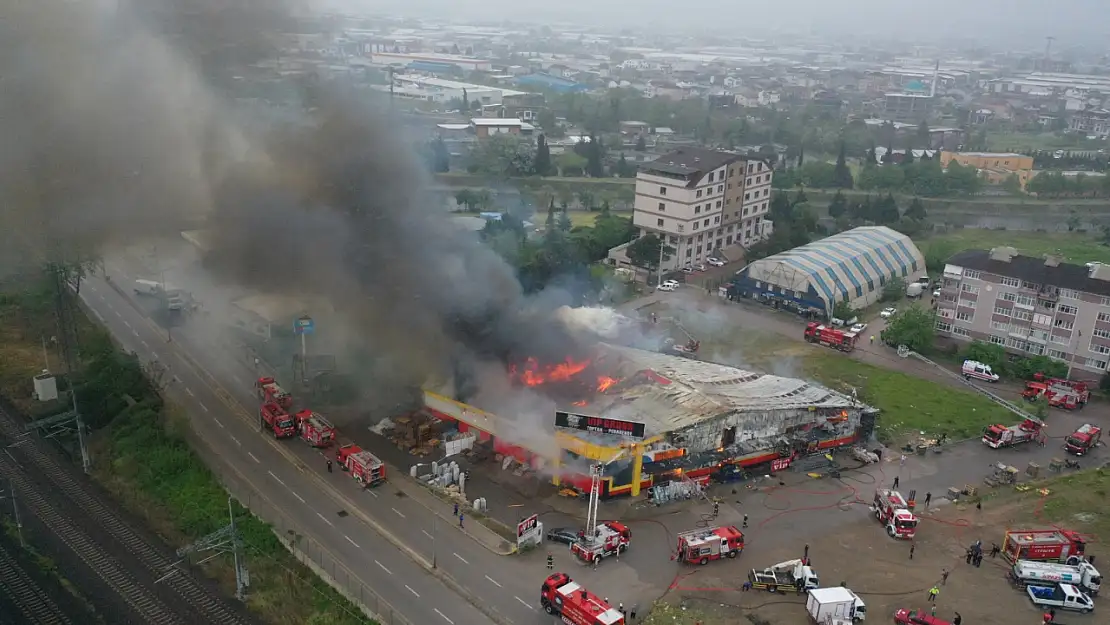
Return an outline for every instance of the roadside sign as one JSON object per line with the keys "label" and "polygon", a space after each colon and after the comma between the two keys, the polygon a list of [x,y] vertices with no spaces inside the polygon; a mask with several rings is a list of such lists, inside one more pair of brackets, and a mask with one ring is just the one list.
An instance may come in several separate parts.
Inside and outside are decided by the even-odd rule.
{"label": "roadside sign", "polygon": [[302,316],[294,321],[294,325],[293,329],[294,333],[302,335],[307,334],[312,334],[314,331],[314,320],[308,316]]}
{"label": "roadside sign", "polygon": [[543,524],[538,521],[540,515],[534,514],[518,522],[517,528],[517,543],[519,548],[529,544],[537,545],[542,541],[543,528]]}
{"label": "roadside sign", "polygon": [[538,514],[535,514],[520,521],[517,526],[517,535],[519,539],[535,529],[537,527],[538,519]]}
{"label": "roadside sign", "polygon": [[636,440],[644,440],[646,432],[646,423],[638,422],[556,411],[555,416],[555,426],[582,431],[615,435]]}

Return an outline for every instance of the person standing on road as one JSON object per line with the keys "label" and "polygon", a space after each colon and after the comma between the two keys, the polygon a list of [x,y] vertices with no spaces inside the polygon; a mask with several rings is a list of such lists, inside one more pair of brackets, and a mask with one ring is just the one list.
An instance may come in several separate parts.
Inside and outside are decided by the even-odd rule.
{"label": "person standing on road", "polygon": [[630,621],[635,620],[637,611],[637,606],[634,604],[630,609],[629,613],[629,617]]}
{"label": "person standing on road", "polygon": [[456,502],[454,505],[454,510],[453,514],[457,516],[458,514],[459,516],[459,504]]}
{"label": "person standing on road", "polygon": [[546,565],[548,570],[553,570],[554,566],[553,555],[549,552],[547,555]]}
{"label": "person standing on road", "polygon": [[942,568],[942,586],[945,585],[950,573],[947,569],[948,568],[944,568],[943,570]]}
{"label": "person standing on road", "polygon": [[333,471],[333,463],[331,459],[327,459],[326,464],[328,473],[332,473]]}
{"label": "person standing on road", "polygon": [[928,601],[931,603],[935,603],[937,595],[939,594],[939,588],[934,585],[928,592]]}
{"label": "person standing on road", "polygon": [[904,467],[906,462],[906,456],[903,452],[900,457],[900,467]]}
{"label": "person standing on road", "polygon": [[952,625],[961,625],[962,623],[962,616],[957,612],[956,611],[954,617],[952,621]]}
{"label": "person standing on road", "polygon": [[893,486],[894,490],[899,488],[900,478],[899,476],[895,476],[893,482]]}
{"label": "person standing on road", "polygon": [[911,542],[911,545],[909,553],[909,558],[911,561],[914,557],[915,548],[915,544]]}
{"label": "person standing on road", "polygon": [[748,528],[748,514],[744,514],[743,516],[742,525],[743,528]]}
{"label": "person standing on road", "polygon": [[872,333],[872,335],[870,335],[869,340],[872,345],[874,344],[875,337]]}
{"label": "person standing on road", "polygon": [[924,504],[927,511],[929,507],[931,502],[931,492],[927,492],[925,497]]}
{"label": "person standing on road", "polygon": [[459,522],[459,526],[460,528],[464,528],[464,514],[460,513],[458,516]]}

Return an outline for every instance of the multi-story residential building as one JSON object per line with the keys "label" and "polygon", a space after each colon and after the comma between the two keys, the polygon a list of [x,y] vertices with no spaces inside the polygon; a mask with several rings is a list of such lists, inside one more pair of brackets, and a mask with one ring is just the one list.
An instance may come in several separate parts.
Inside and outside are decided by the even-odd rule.
{"label": "multi-story residential building", "polygon": [[637,174],[633,221],[640,234],[654,233],[662,237],[677,252],[662,265],[665,271],[710,259],[716,251],[734,245],[748,246],[770,236],[772,224],[767,217],[770,205],[772,170],[769,164],[757,158],[729,152],[684,146],[642,166]]}
{"label": "multi-story residential building", "polygon": [[1110,135],[1110,111],[1100,108],[1092,108],[1077,112],[1069,119],[1069,129],[1078,133],[1105,138]]}
{"label": "multi-story residential building", "polygon": [[937,312],[936,328],[941,335],[964,341],[978,340],[1003,346],[1010,353],[1023,356],[1045,355],[1067,363],[1072,376],[1091,379],[1106,372],[1110,361],[1110,265],[1092,263],[1087,266],[1064,263],[1057,255],[1040,258],[1020,255],[1013,247],[1000,247],[989,250],[966,250],[949,258],[945,267]]}

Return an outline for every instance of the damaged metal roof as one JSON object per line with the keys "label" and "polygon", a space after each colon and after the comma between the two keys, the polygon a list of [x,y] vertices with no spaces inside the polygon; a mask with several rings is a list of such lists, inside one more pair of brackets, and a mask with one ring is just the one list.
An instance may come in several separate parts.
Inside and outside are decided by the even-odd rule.
{"label": "damaged metal roof", "polygon": [[731,366],[694,360],[678,356],[607,344],[602,344],[595,365],[611,375],[618,374],[622,381],[605,392],[595,395],[587,405],[567,409],[586,414],[646,423],[649,433],[657,434],[680,430],[712,418],[734,413],[791,411],[821,408],[861,409],[867,407],[843,394],[803,380],[747,371]]}

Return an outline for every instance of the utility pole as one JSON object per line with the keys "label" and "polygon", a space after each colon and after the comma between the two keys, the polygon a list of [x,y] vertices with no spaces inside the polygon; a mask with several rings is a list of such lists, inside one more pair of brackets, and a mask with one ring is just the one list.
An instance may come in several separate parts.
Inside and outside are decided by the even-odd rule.
{"label": "utility pole", "polygon": [[169,567],[168,571],[154,583],[159,583],[181,572],[176,566],[181,562],[187,560],[191,554],[198,553],[212,552],[213,553],[195,564],[202,564],[224,553],[231,553],[233,558],[236,580],[236,598],[243,602],[246,597],[246,591],[250,584],[249,572],[245,566],[242,540],[237,528],[234,515],[232,497],[228,497],[229,521],[228,525],[178,550],[177,554],[180,560]]}
{"label": "utility pole", "polygon": [[662,281],[663,271],[664,251],[666,238],[663,232],[661,231],[658,236],[660,241],[659,258],[657,268],[657,287],[662,285]]}

